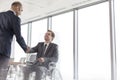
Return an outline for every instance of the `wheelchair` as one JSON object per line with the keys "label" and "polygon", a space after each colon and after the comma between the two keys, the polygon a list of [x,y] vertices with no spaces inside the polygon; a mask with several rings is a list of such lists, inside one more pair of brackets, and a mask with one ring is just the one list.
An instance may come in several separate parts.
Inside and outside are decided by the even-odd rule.
{"label": "wheelchair", "polygon": [[[63,80],[61,74],[56,65],[58,65],[54,62],[50,62],[48,66],[48,68],[47,68],[43,66],[42,67],[43,74],[42,75],[42,79],[40,80]],[[30,55],[29,58],[28,62],[26,62],[27,65],[31,65],[31,63],[35,61],[36,57],[36,55]],[[30,79],[33,80],[34,80],[35,76],[35,75],[34,71],[30,76]],[[40,65],[40,67],[41,67],[41,66]]]}
{"label": "wheelchair", "polygon": [[42,68],[44,69],[44,71],[42,75],[42,80],[63,80],[60,72],[56,67],[56,63],[54,62],[50,62],[49,64],[49,68],[47,69],[46,67]]}
{"label": "wheelchair", "polygon": [[[40,66],[40,71],[42,71],[43,72],[40,80],[63,80],[60,72],[56,67],[56,63],[54,62],[50,62],[49,64],[49,68],[43,67],[45,66]],[[35,72],[32,72],[29,77],[30,77],[29,80],[35,80],[35,75],[36,77]]]}

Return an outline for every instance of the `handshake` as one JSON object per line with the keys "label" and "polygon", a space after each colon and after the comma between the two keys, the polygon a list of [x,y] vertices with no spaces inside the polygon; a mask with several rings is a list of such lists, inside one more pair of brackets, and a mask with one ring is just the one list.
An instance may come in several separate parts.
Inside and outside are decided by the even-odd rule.
{"label": "handshake", "polygon": [[27,50],[24,52],[29,53],[30,51],[30,47],[27,46]]}

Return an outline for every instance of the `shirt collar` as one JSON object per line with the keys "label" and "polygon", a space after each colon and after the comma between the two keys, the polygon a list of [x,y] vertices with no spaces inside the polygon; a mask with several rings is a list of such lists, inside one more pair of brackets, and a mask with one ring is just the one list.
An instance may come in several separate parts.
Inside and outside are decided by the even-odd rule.
{"label": "shirt collar", "polygon": [[48,43],[44,42],[44,45],[47,44],[47,46],[51,43]]}
{"label": "shirt collar", "polygon": [[11,10],[9,11],[11,11],[15,14],[13,15],[16,15],[15,11]]}

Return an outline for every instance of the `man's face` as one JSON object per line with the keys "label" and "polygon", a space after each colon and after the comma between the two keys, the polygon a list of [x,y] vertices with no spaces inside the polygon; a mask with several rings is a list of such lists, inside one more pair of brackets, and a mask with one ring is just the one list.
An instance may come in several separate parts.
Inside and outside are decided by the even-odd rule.
{"label": "man's face", "polygon": [[49,32],[46,32],[44,37],[45,41],[50,42],[51,42],[53,38],[52,38],[51,34],[52,36],[51,32],[47,31]]}
{"label": "man's face", "polygon": [[16,11],[15,11],[17,16],[21,15],[21,13],[23,10],[22,6],[18,6],[16,7]]}

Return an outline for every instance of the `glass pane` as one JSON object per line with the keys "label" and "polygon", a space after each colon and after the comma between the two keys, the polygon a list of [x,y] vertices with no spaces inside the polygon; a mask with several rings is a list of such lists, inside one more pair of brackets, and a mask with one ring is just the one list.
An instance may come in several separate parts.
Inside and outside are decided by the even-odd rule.
{"label": "glass pane", "polygon": [[116,31],[116,51],[117,65],[117,80],[120,80],[120,9],[119,11],[120,5],[119,0],[115,0],[115,19],[116,23],[115,21],[116,25],[115,23]]}
{"label": "glass pane", "polygon": [[36,46],[38,43],[39,42],[44,41],[44,35],[47,30],[47,19],[45,19],[43,20],[37,21],[32,23],[32,31],[31,44],[32,47]]}
{"label": "glass pane", "polygon": [[73,14],[74,13],[70,12],[68,13],[67,13],[53,17],[52,20],[53,26],[52,28],[56,35],[56,36],[53,42],[57,43],[59,47],[59,67],[61,68],[59,68],[63,78],[63,80],[73,80]]}
{"label": "glass pane", "polygon": [[[15,61],[19,61],[21,57],[25,57],[26,55],[24,51],[23,50],[15,40],[15,56],[14,54]],[[28,24],[24,25],[22,25],[21,28],[21,33],[26,43],[27,41],[27,34]]]}
{"label": "glass pane", "polygon": [[107,2],[105,3],[104,3],[89,7],[82,9],[79,10],[79,31],[79,49],[79,80],[111,80],[111,75],[110,54],[110,43],[109,22],[109,11],[108,2]]}

